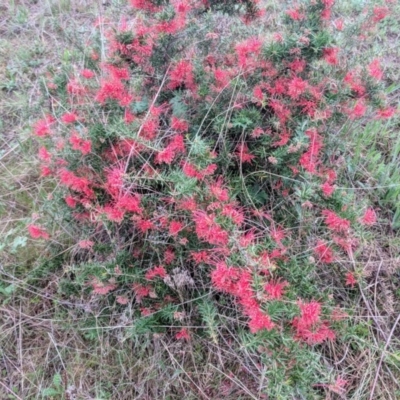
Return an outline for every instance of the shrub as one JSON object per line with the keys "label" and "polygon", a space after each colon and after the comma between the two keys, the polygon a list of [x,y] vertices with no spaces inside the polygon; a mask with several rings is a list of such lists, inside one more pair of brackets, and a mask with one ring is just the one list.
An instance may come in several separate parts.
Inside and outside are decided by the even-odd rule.
{"label": "shrub", "polygon": [[[50,114],[34,124],[34,132],[40,145],[41,175],[55,185],[45,207],[55,208],[76,248],[74,258],[80,290],[112,299],[122,307],[132,304],[145,332],[169,331],[178,340],[189,340],[202,330],[188,327],[202,324],[204,306],[197,300],[204,297],[224,318],[235,317],[235,330],[251,348],[264,347],[279,353],[284,367],[279,379],[283,382],[287,373],[296,388],[310,387],[316,378],[305,373],[304,352],[315,357],[311,346],[335,340],[343,315],[316,277],[315,269],[326,264],[343,269],[336,261],[355,254],[362,225],[372,225],[378,218],[372,209],[353,208],[354,196],[339,186],[342,167],[341,148],[336,135],[345,122],[361,120],[367,115],[387,119],[394,114],[382,94],[382,71],[377,59],[366,65],[351,66],[341,55],[331,20],[334,1],[322,0],[306,2],[285,12],[283,29],[273,35],[257,30],[256,18],[263,18],[256,1],[131,1],[133,16],[108,31],[106,55],[95,44],[87,55],[85,68],[52,79],[47,88],[55,100]],[[42,216],[40,226],[33,222],[29,228],[33,238],[49,239],[52,224]],[[357,282],[356,271],[342,269],[343,281],[353,288]],[[234,35],[224,36],[223,23],[229,24]],[[374,10],[371,25],[381,19],[382,12]],[[234,14],[229,19],[222,12]]]}

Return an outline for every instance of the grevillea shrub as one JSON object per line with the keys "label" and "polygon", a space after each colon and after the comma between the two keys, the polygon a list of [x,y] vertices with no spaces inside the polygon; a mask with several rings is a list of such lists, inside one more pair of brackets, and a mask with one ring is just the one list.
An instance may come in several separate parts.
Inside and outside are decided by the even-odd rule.
{"label": "grevillea shrub", "polygon": [[[64,233],[74,248],[75,278],[72,293],[96,296],[134,308],[145,332],[163,331],[181,341],[206,333],[193,327],[202,325],[198,299],[204,299],[224,317],[255,348],[274,349],[280,349],[280,362],[290,375],[288,386],[307,381],[303,353],[310,347],[340,339],[340,322],[346,315],[329,295],[330,276],[324,284],[315,272],[322,268],[340,270],[344,285],[357,289],[358,274],[339,261],[352,257],[358,247],[358,233],[363,225],[373,225],[378,217],[373,209],[354,204],[353,194],[340,187],[343,159],[336,137],[343,124],[370,118],[390,118],[394,113],[381,93],[383,72],[377,59],[363,65],[352,65],[335,42],[335,35],[343,29],[334,10],[334,0],[316,0],[299,4],[283,13],[279,32],[272,32],[256,1],[168,1],[130,0],[131,13],[106,32],[106,46],[93,44],[85,59],[85,67],[47,78],[47,89],[53,99],[51,111],[32,127],[38,143],[42,178],[52,186],[42,215],[28,227],[33,238],[56,243]],[[370,9],[364,34],[384,17],[386,8]],[[46,207],[56,210],[59,221],[56,229],[46,217]]]}

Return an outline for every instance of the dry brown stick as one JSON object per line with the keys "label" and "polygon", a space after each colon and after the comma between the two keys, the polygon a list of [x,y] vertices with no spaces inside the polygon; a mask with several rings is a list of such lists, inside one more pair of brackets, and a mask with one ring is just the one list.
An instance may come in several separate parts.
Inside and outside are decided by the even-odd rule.
{"label": "dry brown stick", "polygon": [[0,380],[0,385],[6,389],[6,391],[7,391],[12,394],[15,398],[19,400],[24,400],[20,397],[14,392],[9,388],[2,382]]}
{"label": "dry brown stick", "polygon": [[374,393],[377,383],[379,376],[379,374],[386,352],[391,340],[391,338],[400,320],[400,312],[391,330],[387,339],[384,347],[382,351],[382,354],[379,361],[373,384],[370,395],[369,400],[373,400],[374,398]]}

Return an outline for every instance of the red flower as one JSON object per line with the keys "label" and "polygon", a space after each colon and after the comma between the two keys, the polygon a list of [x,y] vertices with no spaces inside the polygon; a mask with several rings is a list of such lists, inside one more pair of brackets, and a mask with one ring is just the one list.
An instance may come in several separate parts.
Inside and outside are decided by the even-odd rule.
{"label": "red flower", "polygon": [[288,63],[289,68],[293,71],[293,72],[298,73],[302,72],[305,68],[307,64],[307,62],[306,61],[302,59],[297,58],[293,61]]}
{"label": "red flower", "polygon": [[164,267],[162,266],[157,266],[159,267],[155,267],[145,273],[145,279],[150,280],[155,279],[153,278],[158,277],[162,278],[166,277],[167,273]]}
{"label": "red flower", "polygon": [[337,55],[339,51],[339,48],[334,47],[332,48],[325,48],[323,52],[323,57],[325,61],[329,64],[333,65],[337,65],[338,63]]}
{"label": "red flower", "polygon": [[158,118],[152,117],[154,118],[150,118],[143,122],[140,132],[140,136],[147,140],[152,140],[156,137],[158,128],[159,128],[159,122]]}
{"label": "red flower", "polygon": [[353,273],[349,272],[347,272],[345,276],[346,280],[345,283],[347,286],[351,286],[353,289],[357,282],[357,281]]}
{"label": "red flower", "polygon": [[332,340],[335,338],[335,334],[329,327],[329,322],[320,320],[321,304],[315,301],[307,303],[301,302],[298,303],[301,313],[300,317],[295,317],[292,322],[293,327],[296,329],[296,337],[311,345],[319,344],[326,340]]}
{"label": "red flower", "polygon": [[148,286],[144,286],[138,283],[134,283],[132,286],[132,290],[133,290],[136,296],[135,297],[137,302],[140,303],[142,302],[142,298],[150,295],[150,287]]}
{"label": "red flower", "polygon": [[151,229],[154,229],[154,224],[149,220],[144,219],[140,219],[137,221],[137,225],[139,229],[142,233],[144,233]]}
{"label": "red flower", "polygon": [[241,143],[237,145],[235,152],[236,155],[239,159],[242,164],[247,163],[251,164],[252,160],[256,157],[250,153],[248,147],[246,143]]}
{"label": "red flower", "polygon": [[218,290],[231,294],[236,294],[236,284],[240,277],[240,269],[233,267],[229,267],[223,262],[218,262],[215,268],[211,273],[211,280],[213,284]]}
{"label": "red flower", "polygon": [[216,182],[209,185],[208,187],[212,195],[217,199],[222,202],[227,202],[229,199],[229,194],[228,190],[222,187],[222,182],[221,180],[217,180]]}
{"label": "red flower", "polygon": [[171,128],[179,133],[184,133],[188,131],[189,125],[187,121],[180,119],[176,118],[178,117],[173,116],[171,119]]}
{"label": "red flower", "polygon": [[279,245],[281,245],[281,241],[286,238],[286,234],[283,228],[279,226],[277,228],[274,224],[271,228],[270,233],[271,238]]}
{"label": "red flower", "polygon": [[75,208],[77,204],[77,200],[74,197],[70,196],[66,196],[64,199],[67,205],[71,208]]}
{"label": "red flower", "polygon": [[81,76],[82,76],[87,79],[90,79],[94,77],[95,75],[93,71],[88,69],[83,69],[81,72]]}
{"label": "red flower", "polygon": [[106,171],[106,179],[105,188],[108,193],[115,198],[118,197],[119,194],[122,189],[124,182],[124,169],[121,167],[114,167]]}
{"label": "red flower", "polygon": [[179,232],[183,229],[183,223],[179,221],[171,221],[169,228],[169,234],[172,236],[177,236]]}
{"label": "red flower", "polygon": [[320,261],[324,263],[332,263],[334,260],[334,256],[332,250],[323,241],[319,240],[318,241],[316,247],[315,246],[314,251],[318,257],[318,261]]}
{"label": "red flower", "polygon": [[290,81],[288,83],[288,94],[292,99],[296,99],[306,91],[308,86],[308,83],[302,79],[297,77],[295,77]]}
{"label": "red flower", "polygon": [[141,214],[143,210],[142,210],[140,206],[140,202],[141,200],[139,195],[137,194],[132,195],[130,194],[125,194],[119,198],[117,202],[116,207],[126,211],[129,212]]}
{"label": "red flower", "polygon": [[155,158],[155,163],[157,164],[166,163],[164,164],[170,165],[174,159],[175,157],[175,153],[174,149],[170,146],[167,146],[165,149],[159,152],[158,153]]}
{"label": "red flower", "polygon": [[260,104],[259,102],[260,105],[263,100],[264,100],[264,95],[260,86],[255,86],[253,90],[253,95],[255,98],[255,99],[259,100]]}
{"label": "red flower", "polygon": [[207,263],[207,265],[210,261],[210,258],[207,252],[208,251],[202,250],[204,251],[193,251],[190,253],[193,260],[197,265],[201,263]]}
{"label": "red flower", "polygon": [[241,247],[245,247],[245,248],[251,245],[255,239],[255,235],[254,230],[251,230],[249,231],[240,237],[239,243]]}
{"label": "red flower", "polygon": [[339,376],[333,384],[331,384],[327,385],[330,391],[331,391],[342,396],[346,395],[346,391],[345,387],[348,383],[348,381],[340,377]]}
{"label": "red flower", "polygon": [[350,254],[350,253],[356,249],[358,245],[358,241],[357,239],[345,236],[333,236],[332,238],[335,243],[339,246],[345,251]]}
{"label": "red flower", "polygon": [[186,161],[185,161],[182,166],[182,170],[185,175],[191,178],[195,178],[200,179],[202,178],[201,174],[200,174],[195,166]]}
{"label": "red flower", "polygon": [[375,6],[373,10],[373,22],[377,23],[378,22],[382,20],[388,15],[390,14],[389,7]]}
{"label": "red flower", "polygon": [[195,223],[195,228],[198,238],[203,240],[211,244],[216,245],[224,246],[228,243],[229,239],[228,233],[221,228],[216,222],[213,214],[210,215],[203,211],[195,211],[193,214],[193,219]]}
{"label": "red flower", "polygon": [[157,11],[157,7],[149,0],[130,0],[130,2],[133,8],[142,10],[146,11],[155,12]]}
{"label": "red flower", "polygon": [[370,76],[378,80],[381,80],[383,76],[383,73],[381,69],[380,63],[378,59],[376,59],[369,64],[368,69]]}
{"label": "red flower", "polygon": [[103,69],[107,71],[113,78],[120,80],[129,80],[130,74],[129,75],[129,70],[126,68],[120,68],[113,66],[115,65],[108,64],[104,64]]}
{"label": "red flower", "polygon": [[50,135],[51,133],[50,127],[55,121],[53,117],[51,116],[46,116],[45,118],[36,122],[34,126],[34,134],[37,136],[42,137]]}
{"label": "red flower", "polygon": [[169,75],[170,81],[168,85],[169,89],[173,90],[183,85],[186,87],[184,88],[194,91],[196,87],[193,72],[193,68],[190,62],[185,60],[181,60],[170,70]]}
{"label": "red flower", "polygon": [[85,94],[86,93],[86,89],[77,79],[71,78],[73,79],[70,79],[67,85],[67,91],[72,95],[80,96]]}
{"label": "red flower", "polygon": [[329,321],[323,321],[311,328],[301,328],[297,327],[296,336],[300,339],[304,340],[307,344],[312,345],[320,344],[326,340],[334,340],[336,336],[334,332],[329,328]]}
{"label": "red flower", "polygon": [[129,299],[127,297],[123,296],[117,296],[116,299],[116,301],[118,304],[125,305],[129,302]]}
{"label": "red flower", "polygon": [[164,263],[168,265],[172,263],[175,259],[175,254],[173,250],[171,249],[167,249],[164,253]]}
{"label": "red flower", "polygon": [[118,100],[122,100],[126,93],[124,84],[119,79],[113,78],[108,78],[108,80],[102,80],[100,88],[97,92],[94,100],[100,103],[104,103],[108,99]]}
{"label": "red flower", "polygon": [[252,274],[247,270],[244,271],[242,270],[239,278],[236,284],[235,295],[239,298],[239,302],[244,308],[245,313],[248,315],[250,314],[252,310],[260,308],[259,307],[258,303],[255,298],[255,294],[252,288]]}
{"label": "red flower", "polygon": [[184,340],[188,341],[190,340],[190,336],[189,332],[186,328],[182,328],[180,331],[175,334],[175,338],[179,340]]}
{"label": "red flower", "polygon": [[284,291],[284,288],[290,284],[286,281],[281,281],[283,282],[277,281],[269,281],[264,287],[265,291],[267,292],[269,300],[270,299],[277,300],[281,299],[282,296]]}
{"label": "red flower", "polygon": [[386,107],[388,108],[381,109],[377,111],[378,118],[384,119],[389,118],[390,118],[394,115],[396,110],[395,109],[394,107]]}
{"label": "red flower", "polygon": [[262,43],[259,39],[255,37],[251,37],[242,42],[237,44],[235,48],[237,54],[240,67],[244,67],[248,64],[250,57],[258,56],[260,54]]}
{"label": "red flower", "polygon": [[301,314],[300,319],[297,320],[297,325],[304,327],[310,327],[319,321],[321,310],[321,305],[318,301],[313,301],[306,303],[300,301],[298,304]]}
{"label": "red flower", "polygon": [[329,169],[324,172],[324,173],[326,177],[328,183],[331,184],[337,179],[337,175],[335,171],[331,169]]}
{"label": "red flower", "polygon": [[235,225],[240,226],[242,225],[244,221],[244,217],[243,213],[232,204],[225,204],[223,206],[221,214],[228,217],[232,220]]}
{"label": "red flower", "polygon": [[260,127],[258,127],[254,129],[250,135],[251,137],[255,139],[260,137],[265,133],[263,129]]}
{"label": "red flower", "polygon": [[283,126],[284,125],[290,117],[291,113],[288,107],[282,102],[278,100],[274,99],[270,100],[269,105],[273,110]]}
{"label": "red flower", "polygon": [[50,239],[49,238],[49,235],[45,230],[40,227],[36,225],[30,224],[32,225],[28,225],[28,231],[32,238],[37,239],[42,238],[46,240]]}
{"label": "red flower", "polygon": [[41,147],[39,150],[38,155],[39,159],[45,162],[47,162],[51,161],[51,155],[45,147]]}
{"label": "red flower", "polygon": [[66,124],[70,124],[75,122],[79,119],[78,118],[77,114],[73,113],[66,113],[62,115],[61,120]]}
{"label": "red flower", "polygon": [[188,1],[182,0],[183,1],[178,1],[173,4],[175,11],[178,13],[186,14],[187,13],[192,9],[192,7]]}
{"label": "red flower", "polygon": [[362,225],[374,225],[376,222],[376,215],[375,211],[371,208],[370,208],[366,210],[363,216],[359,220]]}
{"label": "red flower", "polygon": [[217,169],[218,168],[216,164],[209,164],[207,167],[202,170],[200,170],[198,175],[199,177],[199,179],[204,179],[204,177],[213,175],[214,173]]}
{"label": "red flower", "polygon": [[85,140],[79,137],[75,131],[71,136],[69,141],[73,149],[76,150],[80,151],[83,155],[89,154],[91,151],[91,141],[89,140]]}
{"label": "red flower", "polygon": [[107,217],[108,220],[115,222],[120,223],[123,221],[125,213],[124,211],[112,205],[107,205],[100,209],[100,212],[105,213]]}
{"label": "red flower", "polygon": [[248,323],[250,330],[251,333],[255,333],[263,329],[270,330],[276,325],[272,322],[270,317],[259,310],[254,310],[251,314],[249,323]]}
{"label": "red flower", "polygon": [[194,198],[192,197],[188,198],[187,198],[180,200],[179,205],[178,205],[180,209],[188,211],[195,211],[197,208],[197,204]]}
{"label": "red flower", "polygon": [[89,240],[81,240],[78,242],[78,246],[83,249],[91,249],[93,247],[94,243],[93,241]]}
{"label": "red flower", "polygon": [[91,283],[92,289],[93,287],[93,292],[97,294],[104,295],[108,294],[111,291],[115,290],[118,286],[112,282],[104,283],[98,280],[98,278],[94,278]]}
{"label": "red flower", "polygon": [[299,163],[307,172],[311,173],[315,173],[318,162],[319,154],[323,146],[322,139],[315,129],[310,129],[305,133],[309,138],[309,147],[307,151],[300,157]]}
{"label": "red flower", "polygon": [[297,8],[290,10],[286,11],[286,13],[288,16],[294,20],[299,21],[303,20],[305,17],[305,15],[301,13],[300,13],[298,8]]}
{"label": "red flower", "polygon": [[341,218],[331,210],[323,210],[321,214],[325,217],[324,221],[328,228],[334,231],[339,232],[343,232],[347,231],[350,227],[350,221],[349,221],[345,219]]}
{"label": "red flower", "polygon": [[332,185],[328,182],[328,181],[321,185],[321,189],[323,193],[326,197],[330,197],[333,193],[335,191],[335,187]]}
{"label": "red flower", "polygon": [[41,166],[41,175],[39,176],[44,177],[50,176],[53,172],[48,166]]}
{"label": "red flower", "polygon": [[353,119],[360,118],[364,115],[367,109],[365,102],[363,99],[361,99],[356,102],[353,108],[349,110],[349,117]]}
{"label": "red flower", "polygon": [[322,0],[322,2],[326,8],[332,8],[333,4],[334,6],[335,0]]}
{"label": "red flower", "polygon": [[68,170],[64,169],[60,173],[60,179],[61,183],[65,185],[71,189],[77,192],[83,193],[89,198],[93,197],[94,193],[90,186],[90,181],[86,178],[82,178],[77,176],[72,172]]}
{"label": "red flower", "polygon": [[344,79],[344,82],[350,86],[351,90],[355,92],[360,97],[364,95],[366,91],[365,87],[363,86],[361,81],[359,77],[356,76],[357,73],[353,71],[349,71],[346,75]]}
{"label": "red flower", "polygon": [[343,19],[339,18],[341,19],[336,19],[333,23],[334,27],[339,31],[342,31],[344,27],[344,23]]}
{"label": "red flower", "polygon": [[135,119],[135,115],[131,113],[127,108],[124,113],[124,121],[127,125],[128,124],[132,123]]}
{"label": "red flower", "polygon": [[231,80],[230,74],[229,71],[223,70],[218,68],[214,70],[214,76],[215,80],[216,88],[217,89],[221,90],[228,86]]}

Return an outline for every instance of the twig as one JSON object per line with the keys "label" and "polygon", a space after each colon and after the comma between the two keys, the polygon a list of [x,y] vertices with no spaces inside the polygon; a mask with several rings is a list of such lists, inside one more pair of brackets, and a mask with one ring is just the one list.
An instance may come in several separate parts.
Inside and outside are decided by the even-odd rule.
{"label": "twig", "polygon": [[48,333],[48,335],[55,348],[56,351],[59,357],[64,370],[66,371],[67,370],[62,358],[62,357],[58,349],[58,347],[54,339],[50,333]]}
{"label": "twig", "polygon": [[242,389],[246,391],[246,392],[251,398],[255,400],[259,400],[259,398],[254,396],[249,390],[249,389],[234,379],[232,378],[227,374],[222,371],[212,364],[210,363],[209,365],[215,369],[220,373],[230,380],[235,384],[242,388]]}
{"label": "twig", "polygon": [[20,397],[9,388],[6,385],[0,381],[0,385],[3,387],[17,399],[20,400],[24,400]]}
{"label": "twig", "polygon": [[373,400],[374,398],[374,393],[377,383],[379,377],[379,373],[388,347],[391,340],[391,338],[400,320],[400,312],[391,330],[387,339],[384,347],[378,364],[377,369],[372,387],[370,395],[369,400]]}
{"label": "twig", "polygon": [[179,366],[184,373],[192,383],[199,391],[205,399],[210,400],[209,396],[206,395],[203,391],[190,376],[185,370],[183,367],[176,359],[173,355],[168,348],[168,347],[162,340],[161,342],[165,349],[174,362]]}

